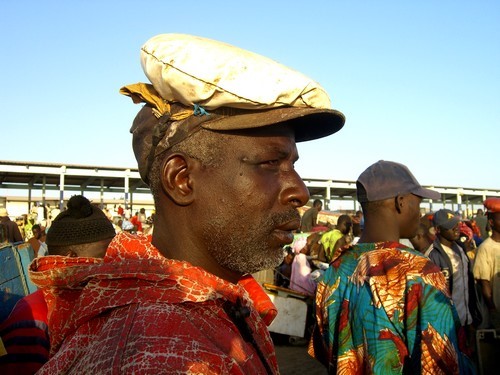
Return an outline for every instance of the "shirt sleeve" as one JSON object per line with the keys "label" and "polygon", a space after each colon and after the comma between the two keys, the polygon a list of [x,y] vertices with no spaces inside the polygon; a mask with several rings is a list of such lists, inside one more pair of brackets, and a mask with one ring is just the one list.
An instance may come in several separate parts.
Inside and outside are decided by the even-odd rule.
{"label": "shirt sleeve", "polygon": [[488,255],[488,250],[486,246],[480,246],[476,255],[474,263],[473,272],[474,278],[480,280],[485,280],[490,281],[492,277],[492,272],[493,268]]}

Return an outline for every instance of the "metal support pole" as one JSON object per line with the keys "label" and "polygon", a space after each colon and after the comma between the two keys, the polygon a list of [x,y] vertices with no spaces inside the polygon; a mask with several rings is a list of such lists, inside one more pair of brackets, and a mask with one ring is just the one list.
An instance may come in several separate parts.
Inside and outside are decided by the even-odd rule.
{"label": "metal support pole", "polygon": [[124,202],[125,210],[128,210],[129,191],[129,183],[130,169],[128,169],[125,171],[124,190]]}
{"label": "metal support pole", "polygon": [[331,197],[330,188],[328,185],[326,188],[326,200],[325,205],[328,210],[331,210],[330,206],[331,202]]}
{"label": "metal support pole", "polygon": [[104,180],[105,179],[101,178],[100,195],[100,206],[101,210],[104,210]]}
{"label": "metal support pole", "polygon": [[60,177],[60,183],[59,202],[59,209],[62,211],[64,207],[64,190],[65,180],[66,166],[61,166]]}

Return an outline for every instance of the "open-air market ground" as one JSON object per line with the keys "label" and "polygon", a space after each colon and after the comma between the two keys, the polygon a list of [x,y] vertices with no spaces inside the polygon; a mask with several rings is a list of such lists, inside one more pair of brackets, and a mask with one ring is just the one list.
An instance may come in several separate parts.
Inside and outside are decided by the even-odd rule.
{"label": "open-air market ground", "polygon": [[323,375],[327,374],[326,368],[313,358],[307,353],[307,344],[306,339],[302,342],[293,345],[288,342],[287,336],[272,334],[273,340],[275,344],[275,348],[280,372],[283,375],[301,375],[305,374],[312,375]]}

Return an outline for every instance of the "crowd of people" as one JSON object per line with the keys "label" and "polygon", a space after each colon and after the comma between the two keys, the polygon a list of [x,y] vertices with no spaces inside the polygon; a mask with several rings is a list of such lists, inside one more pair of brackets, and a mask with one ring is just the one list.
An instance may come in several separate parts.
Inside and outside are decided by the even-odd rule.
{"label": "crowd of people", "polygon": [[[301,217],[297,209],[309,203],[309,189],[293,167],[298,158],[297,143],[336,134],[344,125],[345,115],[331,108],[329,96],[318,83],[274,61],[227,44],[190,35],[164,34],[153,37],[141,47],[141,64],[150,82],[127,85],[119,91],[142,105],[131,127],[133,149],[141,178],[151,189],[155,206],[154,229],[145,234],[141,211],[129,217],[121,211],[118,231],[106,214],[82,196],[71,197],[67,209],[55,216],[44,238],[35,228],[40,254],[29,266],[29,277],[39,289],[21,300],[0,328],[0,373],[77,374],[109,373],[166,374],[279,374],[279,369],[273,342],[268,329],[278,311],[252,274],[279,266],[280,278],[315,299],[315,322],[309,352],[332,373],[426,373],[475,374],[467,328],[483,324],[498,326],[499,284],[500,199],[486,200],[487,218],[475,221],[482,244],[475,250],[474,228],[446,209],[420,218],[421,199],[439,199],[439,193],[423,188],[405,165],[382,160],[368,167],[357,179],[357,199],[363,209],[354,215],[341,215],[333,229],[317,224],[321,200]],[[477,314],[470,307],[481,295],[491,315]],[[309,233],[301,247],[291,242],[299,228]],[[12,225],[6,222],[4,233],[10,237]],[[483,227],[492,234],[487,240],[480,231]]]}
{"label": "crowd of people", "polygon": [[[25,242],[29,243],[34,253],[35,257],[47,255],[46,235],[50,228],[53,221],[61,212],[59,208],[51,208],[50,205],[34,204],[30,212],[19,216],[12,220],[6,208],[0,208],[0,232],[4,233],[2,237],[4,243],[17,244]],[[153,229],[154,212],[148,216],[144,207],[132,214],[130,209],[125,209],[120,205],[113,204],[112,206],[103,208],[103,212],[110,221],[115,229],[116,233],[123,231],[134,233],[150,234]]]}
{"label": "crowd of people", "polygon": [[[359,272],[363,272],[362,284],[371,280],[368,269],[360,270],[360,257],[367,257],[365,267],[380,267],[386,260],[376,258],[386,254],[394,264],[387,263],[395,272],[390,272],[384,268],[377,271],[385,279],[377,279],[372,288],[383,286],[385,294],[389,295],[397,289],[397,282],[390,280],[398,273],[396,268],[401,266],[395,256],[402,252],[416,250],[411,256],[413,262],[422,261],[422,255],[438,268],[444,279],[444,285],[439,285],[442,293],[450,298],[453,306],[449,320],[457,323],[457,347],[477,366],[479,360],[476,345],[476,329],[500,329],[499,304],[500,283],[498,257],[500,253],[500,228],[498,221],[500,214],[500,198],[489,198],[483,203],[488,215],[480,208],[474,217],[463,218],[460,213],[444,208],[431,213],[427,213],[414,220],[415,228],[411,235],[387,237],[390,225],[366,235],[372,217],[383,223],[381,209],[383,199],[372,198],[364,191],[378,182],[373,178],[364,183],[362,174],[358,182],[358,200],[364,209],[352,215],[340,215],[335,226],[316,221],[322,206],[321,201],[315,201],[302,217],[309,232],[296,235],[295,249],[274,272],[281,277],[275,279],[276,284],[315,297],[317,302],[318,320],[318,329],[324,339],[333,333],[342,334],[335,325],[341,318],[343,306],[339,301],[345,296],[346,308],[353,304],[360,308],[354,299],[362,296],[349,290],[349,284],[360,286],[351,278]],[[340,363],[352,371],[357,367],[351,362],[341,362],[338,356],[342,349],[336,346],[340,342],[330,342],[329,346],[318,345],[314,354],[332,369],[341,372]],[[377,174],[390,178],[391,168],[399,168],[408,174],[406,167],[390,162],[380,161],[369,168],[364,175]],[[339,288],[343,287],[341,295],[330,291],[334,284]],[[381,291],[374,289],[370,298],[374,298],[375,292],[380,295]],[[359,330],[364,325],[354,325],[351,329]],[[382,307],[386,301],[372,301]],[[370,328],[379,324],[381,319],[376,319]],[[375,206],[374,214],[370,214],[370,206]],[[329,301],[337,301],[332,309]],[[404,187],[400,187],[397,192],[405,192]],[[422,196],[437,199],[436,195]],[[354,346],[344,350],[357,350]],[[409,268],[403,268],[405,273],[409,273]],[[325,263],[334,266],[325,268]],[[386,328],[377,327],[378,332]],[[318,278],[318,271],[324,276]],[[344,266],[347,271],[340,272]],[[391,360],[391,366],[397,363]],[[423,370],[416,365],[415,369]],[[369,215],[366,219],[364,213]]]}

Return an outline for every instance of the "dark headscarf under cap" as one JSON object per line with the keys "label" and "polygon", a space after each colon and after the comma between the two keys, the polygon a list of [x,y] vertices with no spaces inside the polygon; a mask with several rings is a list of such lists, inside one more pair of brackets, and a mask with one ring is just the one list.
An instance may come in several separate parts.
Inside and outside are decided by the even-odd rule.
{"label": "dark headscarf under cap", "polygon": [[91,204],[89,200],[83,196],[79,195],[71,197],[68,203],[68,208],[57,216],[52,223],[47,233],[46,242],[47,246],[65,246],[74,245],[97,242],[106,239],[112,238],[116,235],[112,224],[101,209]]}

